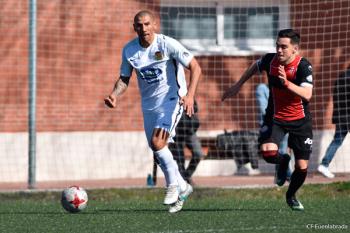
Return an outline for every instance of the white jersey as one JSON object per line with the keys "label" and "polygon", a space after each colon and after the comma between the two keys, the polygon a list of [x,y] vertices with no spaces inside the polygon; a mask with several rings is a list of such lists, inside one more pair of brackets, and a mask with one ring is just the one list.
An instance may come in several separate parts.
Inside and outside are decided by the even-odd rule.
{"label": "white jersey", "polygon": [[146,48],[144,48],[140,45],[138,37],[131,41],[124,47],[122,55],[122,62],[120,70],[120,75],[126,77],[130,77],[134,68],[137,75],[138,83],[142,99],[142,105],[143,111],[151,110],[155,110],[164,103],[187,94],[187,88],[184,70],[183,66],[188,67],[193,55],[177,41],[174,39],[161,34],[155,34],[154,40],[150,46]]}

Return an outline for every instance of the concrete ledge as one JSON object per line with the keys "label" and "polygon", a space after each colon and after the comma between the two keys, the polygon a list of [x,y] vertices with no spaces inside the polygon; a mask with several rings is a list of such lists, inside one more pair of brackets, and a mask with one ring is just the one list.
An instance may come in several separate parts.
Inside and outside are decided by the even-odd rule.
{"label": "concrete ledge", "polygon": [[[153,161],[152,151],[148,147],[143,130],[140,132],[65,132],[59,133],[53,132],[37,133],[37,172],[36,180],[42,182],[48,181],[116,179],[129,178],[141,178],[146,177],[148,173],[152,173]],[[28,170],[28,133],[0,133],[0,182],[26,182]],[[238,173],[234,160],[230,159],[228,160],[203,160],[200,164],[195,174],[197,176],[230,176]],[[315,171],[319,162],[324,154],[334,134],[334,130],[314,131],[314,150],[310,162],[310,172]],[[337,173],[350,173],[350,140],[347,136],[342,146],[338,151],[330,167],[331,171]],[[258,174],[267,174],[273,171],[273,166],[268,164],[261,160],[259,166]],[[162,172],[158,172],[158,176],[163,177]]]}

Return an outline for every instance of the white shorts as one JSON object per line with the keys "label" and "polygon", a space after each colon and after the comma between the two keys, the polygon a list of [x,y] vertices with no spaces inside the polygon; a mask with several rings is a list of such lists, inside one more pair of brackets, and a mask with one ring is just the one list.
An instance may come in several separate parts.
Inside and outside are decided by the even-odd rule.
{"label": "white shorts", "polygon": [[169,137],[168,142],[174,142],[173,138],[175,135],[175,129],[181,117],[183,112],[183,108],[179,102],[179,98],[163,103],[160,107],[155,110],[144,110],[143,113],[144,123],[144,127],[147,139],[149,145],[151,145],[151,140],[154,129],[159,128],[163,129],[169,133]]}

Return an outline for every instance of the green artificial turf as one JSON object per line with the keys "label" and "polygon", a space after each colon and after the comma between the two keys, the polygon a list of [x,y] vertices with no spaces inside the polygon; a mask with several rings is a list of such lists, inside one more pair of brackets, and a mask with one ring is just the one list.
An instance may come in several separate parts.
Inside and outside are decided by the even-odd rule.
{"label": "green artificial turf", "polygon": [[301,212],[291,211],[284,201],[284,194],[287,188],[235,189],[197,188],[185,205],[182,211],[176,214],[168,214],[166,206],[162,205],[164,190],[160,188],[87,190],[89,197],[88,207],[82,212],[75,214],[68,213],[60,205],[60,192],[28,192],[0,193],[0,232],[101,232],[142,233],[146,232],[159,233],[187,233],[196,232],[200,233],[243,232],[334,232],[334,227],[340,227],[335,232],[350,232],[350,182],[345,182],[321,185],[304,185],[300,191],[298,197],[305,207],[305,211]]}

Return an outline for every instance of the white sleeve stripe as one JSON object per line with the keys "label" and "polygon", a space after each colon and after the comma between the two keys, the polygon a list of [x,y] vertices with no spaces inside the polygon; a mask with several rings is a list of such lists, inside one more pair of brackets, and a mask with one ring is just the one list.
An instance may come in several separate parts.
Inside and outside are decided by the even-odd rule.
{"label": "white sleeve stripe", "polygon": [[313,84],[307,82],[303,82],[303,84],[302,82],[300,86],[305,87],[313,87]]}

